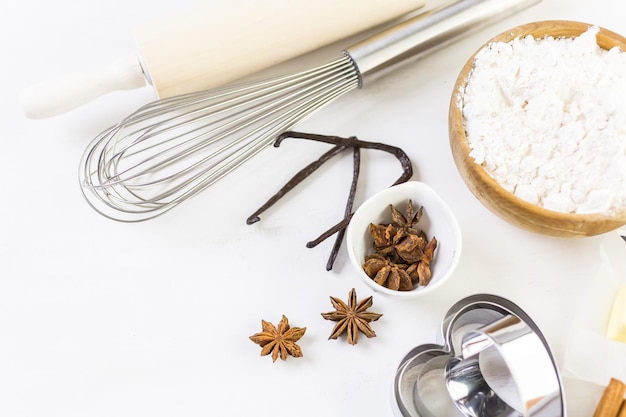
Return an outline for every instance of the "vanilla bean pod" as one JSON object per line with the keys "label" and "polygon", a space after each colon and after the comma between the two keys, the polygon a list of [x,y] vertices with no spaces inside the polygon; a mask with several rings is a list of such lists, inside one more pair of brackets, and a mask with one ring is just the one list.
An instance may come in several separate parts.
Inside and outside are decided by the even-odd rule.
{"label": "vanilla bean pod", "polygon": [[344,138],[340,137],[305,133],[292,131],[288,131],[283,133],[277,138],[275,146],[287,138],[294,138],[312,140],[336,145],[340,144],[349,147],[384,151],[393,155],[399,160],[403,171],[402,175],[391,185],[396,185],[407,181],[413,176],[413,169],[412,164],[408,156],[401,148],[386,144],[377,142],[369,142],[360,140],[353,136],[348,138]]}
{"label": "vanilla bean pod", "polygon": [[341,245],[347,227],[353,215],[353,208],[360,169],[360,149],[370,149],[383,151],[393,155],[400,161],[403,173],[391,186],[408,181],[413,176],[413,169],[411,161],[403,150],[397,147],[383,143],[362,141],[354,137],[347,138],[291,131],[287,131],[278,136],[274,144],[278,148],[284,139],[289,138],[306,139],[335,145],[332,149],[300,171],[258,210],[247,219],[247,224],[252,224],[260,220],[259,215],[270,207],[287,193],[331,158],[349,147],[353,148],[353,178],[344,214],[344,218],[315,239],[306,244],[307,248],[313,248],[334,234],[337,236],[326,266],[326,270],[331,270]]}
{"label": "vanilla bean pod", "polygon": [[331,236],[346,228],[350,222],[353,213],[350,214],[334,225],[315,239],[307,243],[306,246],[308,248],[313,248],[321,243]]}
{"label": "vanilla bean pod", "polygon": [[[360,140],[355,137],[344,138],[335,136],[330,136],[289,131],[283,133],[278,137],[277,142],[282,142],[286,137],[312,140],[336,145],[341,144],[347,147],[378,150],[390,153],[400,161],[403,173],[392,185],[396,185],[407,181],[413,176],[413,169],[411,161],[404,151],[400,148],[382,143],[376,142],[369,142]],[[345,229],[349,223],[353,213],[349,213],[339,222],[315,239],[307,243],[307,248],[312,248],[318,245],[329,237],[338,232]]]}
{"label": "vanilla bean pod", "polygon": [[[246,220],[247,225],[254,224],[260,220],[259,215],[269,208],[287,193],[310,175],[327,161],[345,149],[347,148],[342,145],[337,145],[325,153],[317,160],[311,163],[301,170],[295,175],[275,194]],[[278,140],[273,146],[277,147],[281,144]]]}
{"label": "vanilla bean pod", "polygon": [[[360,170],[360,148],[353,148],[353,177],[344,213],[344,218],[351,216],[354,203]],[[337,235],[326,266],[326,271],[331,271],[341,246],[346,231],[345,227],[337,232]]]}

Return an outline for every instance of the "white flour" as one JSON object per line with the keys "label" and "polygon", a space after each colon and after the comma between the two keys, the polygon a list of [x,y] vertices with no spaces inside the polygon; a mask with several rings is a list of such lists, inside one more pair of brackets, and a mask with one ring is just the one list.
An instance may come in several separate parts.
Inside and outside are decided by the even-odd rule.
{"label": "white flour", "polygon": [[626,54],[616,48],[606,51],[598,47],[595,40],[598,28],[591,28],[576,39],[533,38],[529,36],[506,43],[493,43],[485,47],[477,56],[465,90],[457,99],[463,113],[467,138],[472,149],[471,156],[503,187],[526,201],[554,211],[577,213],[608,213],[615,209],[626,207]]}

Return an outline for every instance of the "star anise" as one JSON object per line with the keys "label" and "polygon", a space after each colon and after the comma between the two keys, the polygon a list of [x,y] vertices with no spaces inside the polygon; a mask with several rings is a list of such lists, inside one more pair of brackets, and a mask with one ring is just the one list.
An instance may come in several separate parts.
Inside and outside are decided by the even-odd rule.
{"label": "star anise", "polygon": [[366,274],[379,284],[393,290],[407,291],[412,290],[414,285],[417,281],[417,279],[414,281],[407,271],[407,265],[394,263],[387,258],[377,253],[366,257],[363,267]]}
{"label": "star anise", "polygon": [[403,214],[392,205],[390,207],[393,222],[401,229],[403,229],[406,231],[414,233],[418,233],[418,231],[413,227],[420,221],[423,214],[423,205],[416,211],[415,211],[411,200],[409,200],[406,209],[406,215]]}
{"label": "star anise", "polygon": [[370,233],[373,238],[373,244],[376,251],[387,254],[392,252],[394,249],[394,238],[398,232],[392,224],[385,225],[383,224],[376,224],[370,223],[369,228]]}
{"label": "star anise", "polygon": [[[398,257],[401,258],[399,262],[411,264],[419,261],[424,256],[424,252],[427,244],[427,241],[423,234],[409,233],[403,235],[394,246]],[[399,232],[398,235],[400,235],[404,232]]]}
{"label": "star anise", "polygon": [[431,269],[431,263],[438,243],[435,237],[429,240],[424,232],[416,227],[423,214],[423,206],[414,212],[412,200],[408,200],[405,215],[396,209],[393,205],[389,205],[393,222],[386,224],[370,224],[369,230],[373,240],[373,246],[375,253],[366,257],[363,264],[364,272],[377,283],[390,289],[404,291],[412,290],[416,285],[425,286],[430,282],[432,276]]}
{"label": "star anise", "polygon": [[415,226],[421,219],[423,212],[423,207],[421,207],[415,212],[411,201],[409,199],[406,210],[406,215],[403,214],[392,205],[389,206],[392,218],[392,223],[388,224],[370,224],[369,229],[371,235],[373,239],[373,243],[376,253],[386,256],[395,263],[414,263],[420,260],[427,242],[422,231],[416,229]]}
{"label": "star anise", "polygon": [[430,282],[431,276],[431,270],[430,265],[434,256],[434,252],[438,244],[437,240],[433,235],[433,238],[429,241],[424,250],[424,254],[420,259],[419,263],[417,263],[417,273],[418,277],[419,285],[426,286]]}
{"label": "star anise", "polygon": [[329,339],[336,339],[345,332],[347,333],[347,342],[352,345],[357,345],[359,331],[369,338],[376,336],[369,323],[377,320],[383,315],[376,313],[367,311],[373,304],[373,297],[370,296],[358,302],[354,287],[349,293],[348,302],[347,304],[341,300],[335,297],[330,297],[331,302],[336,311],[325,313],[321,313],[324,319],[338,322],[333,329]]}
{"label": "star anise", "polygon": [[288,321],[287,317],[283,315],[276,328],[272,323],[261,320],[262,327],[262,331],[249,337],[252,341],[262,347],[261,356],[272,354],[272,360],[275,362],[280,355],[281,360],[286,360],[288,356],[299,357],[303,356],[301,349],[296,343],[305,333],[306,328],[290,327]]}

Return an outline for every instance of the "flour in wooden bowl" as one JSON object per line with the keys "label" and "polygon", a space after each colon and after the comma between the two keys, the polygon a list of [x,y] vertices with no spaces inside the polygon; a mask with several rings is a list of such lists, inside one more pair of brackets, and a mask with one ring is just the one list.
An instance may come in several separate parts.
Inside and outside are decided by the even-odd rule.
{"label": "flour in wooden bowl", "polygon": [[567,213],[606,213],[626,207],[626,54],[619,49],[604,50],[596,44],[597,28],[593,27],[574,39],[547,37],[536,39],[529,35],[506,42],[492,42],[477,53],[465,87],[456,98],[463,115],[466,136],[475,162],[483,166],[487,173],[504,188],[523,200],[547,209]]}

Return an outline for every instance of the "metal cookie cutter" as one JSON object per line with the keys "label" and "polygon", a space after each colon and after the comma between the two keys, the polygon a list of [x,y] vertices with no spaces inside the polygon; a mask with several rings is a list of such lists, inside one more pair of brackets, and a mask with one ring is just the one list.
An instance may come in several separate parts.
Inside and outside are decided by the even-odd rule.
{"label": "metal cookie cutter", "polygon": [[536,325],[522,309],[510,301],[494,295],[481,294],[468,297],[458,302],[448,310],[442,323],[443,344],[425,344],[412,349],[401,361],[394,380],[394,409],[400,417],[565,417],[566,413],[563,389],[558,369],[547,342]]}

